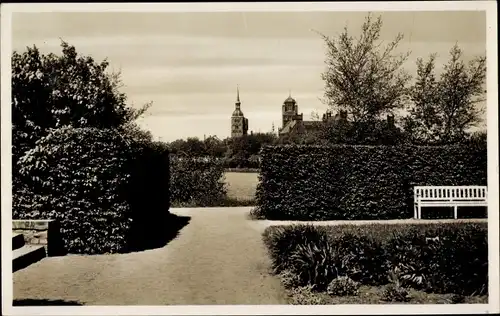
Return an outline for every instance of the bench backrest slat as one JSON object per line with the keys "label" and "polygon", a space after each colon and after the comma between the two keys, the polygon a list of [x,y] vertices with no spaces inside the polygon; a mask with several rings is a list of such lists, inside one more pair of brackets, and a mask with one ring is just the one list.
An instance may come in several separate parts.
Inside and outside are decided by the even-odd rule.
{"label": "bench backrest slat", "polygon": [[451,200],[487,200],[487,186],[415,186],[414,191],[415,199],[434,200],[444,200],[442,199]]}

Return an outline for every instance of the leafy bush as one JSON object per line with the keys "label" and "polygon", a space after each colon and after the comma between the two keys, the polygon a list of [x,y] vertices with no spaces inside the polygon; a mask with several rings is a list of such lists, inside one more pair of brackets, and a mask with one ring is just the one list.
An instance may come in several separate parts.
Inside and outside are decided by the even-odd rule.
{"label": "leafy bush", "polygon": [[109,72],[109,62],[105,60],[98,62],[91,57],[78,54],[75,48],[62,40],[61,45],[62,55],[51,54],[42,54],[38,48],[34,46],[21,53],[13,51],[12,58],[12,150],[14,162],[13,174],[17,175],[17,162],[24,154],[28,150],[33,148],[37,140],[48,134],[51,128],[59,128],[69,125],[80,128],[88,127],[103,128],[116,128],[132,120],[137,112],[126,104],[126,95],[118,91],[121,83],[119,74],[113,74]]}
{"label": "leafy bush", "polygon": [[350,278],[346,276],[341,276],[331,281],[327,288],[327,293],[331,295],[340,296],[347,296],[356,295],[359,287],[359,283],[354,281]]}
{"label": "leafy bush", "polygon": [[398,285],[436,293],[455,293],[465,295],[485,295],[488,291],[488,278],[487,227],[486,223],[456,223],[416,224],[387,224],[326,226],[299,225],[287,226],[270,226],[264,231],[263,238],[272,260],[273,267],[278,273],[285,269],[297,274],[302,285],[311,284],[321,289],[338,275],[344,275],[361,284],[368,285],[383,285],[396,280],[386,278],[389,273],[396,271]]}
{"label": "leafy bush", "polygon": [[315,285],[317,290],[324,290],[330,282],[338,276],[338,271],[337,266],[338,262],[335,250],[332,245],[328,242],[326,235],[317,239],[307,240],[306,243],[297,245],[296,249],[292,253],[289,259],[292,271],[299,277],[300,284],[305,285]]}
{"label": "leafy bush", "polygon": [[398,268],[401,274],[402,283],[418,289],[440,293],[454,293],[467,295],[476,294],[485,294],[488,290],[488,250],[486,225],[468,224],[457,225],[443,224],[430,226],[425,229],[420,229],[416,226],[411,227],[406,231],[400,232],[387,240],[385,245],[388,255],[389,265]]}
{"label": "leafy bush", "polygon": [[467,145],[434,147],[400,146],[352,146],[346,145],[324,146],[301,146],[297,145],[275,146],[265,146],[261,151],[261,165],[256,196],[256,201],[259,213],[268,219],[277,220],[343,220],[396,219],[413,217],[413,187],[419,185],[486,185],[487,173],[487,158],[485,145],[471,143]]}
{"label": "leafy bush", "polygon": [[298,275],[288,270],[283,270],[279,275],[281,282],[286,289],[290,289],[295,288],[300,286],[300,279]]}
{"label": "leafy bush", "polygon": [[308,285],[307,286],[303,286],[295,288],[291,290],[291,304],[296,305],[327,305],[325,301],[321,296],[315,295],[314,286]]}
{"label": "leafy bush", "polygon": [[338,254],[340,258],[339,271],[342,275],[347,275],[355,281],[370,285],[378,285],[385,282],[384,274],[387,268],[386,254],[382,246],[381,242],[368,235],[356,234],[352,232],[343,231],[331,239],[331,243],[335,245]]}
{"label": "leafy bush", "polygon": [[[122,252],[136,249],[143,246],[142,242],[146,239],[154,240],[146,232],[158,230],[155,225],[164,224],[169,209],[168,188],[168,155],[151,143],[139,142],[117,130],[108,129],[64,127],[53,131],[37,141],[36,146],[20,159],[18,185],[13,194],[13,219],[54,219],[60,221],[62,236],[67,252],[89,254]],[[149,229],[145,232],[145,224]]]}
{"label": "leafy bush", "polygon": [[458,294],[453,294],[450,300],[452,304],[461,304],[465,303],[465,296]]}
{"label": "leafy bush", "polygon": [[170,162],[170,182],[171,202],[178,205],[201,206],[219,206],[220,202],[225,200],[227,191],[225,187],[224,178],[224,168],[221,162],[211,158],[202,159],[198,158],[182,157],[183,158],[171,157]]}
{"label": "leafy bush", "polygon": [[385,286],[383,291],[382,293],[382,297],[384,301],[395,302],[406,302],[410,300],[412,298],[410,298],[408,290],[401,286],[391,283]]}
{"label": "leafy bush", "polygon": [[292,255],[300,245],[306,245],[309,240],[317,240],[324,239],[326,235],[323,231],[317,229],[311,225],[302,225],[298,226],[292,226],[290,227],[284,226],[268,228],[263,232],[263,239],[271,256],[273,268],[276,274],[284,270],[292,268],[292,265],[290,259]]}

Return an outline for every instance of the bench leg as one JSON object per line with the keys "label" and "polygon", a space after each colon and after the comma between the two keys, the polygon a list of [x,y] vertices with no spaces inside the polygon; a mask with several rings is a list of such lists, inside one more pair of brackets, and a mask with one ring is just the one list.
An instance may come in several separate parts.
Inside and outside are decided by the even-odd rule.
{"label": "bench leg", "polygon": [[417,219],[418,217],[417,205],[415,203],[414,205],[414,219]]}
{"label": "bench leg", "polygon": [[417,219],[421,219],[421,215],[422,217],[421,212],[421,208],[420,203],[418,206],[418,210]]}
{"label": "bench leg", "polygon": [[454,219],[457,219],[458,217],[458,207],[456,204],[454,207]]}

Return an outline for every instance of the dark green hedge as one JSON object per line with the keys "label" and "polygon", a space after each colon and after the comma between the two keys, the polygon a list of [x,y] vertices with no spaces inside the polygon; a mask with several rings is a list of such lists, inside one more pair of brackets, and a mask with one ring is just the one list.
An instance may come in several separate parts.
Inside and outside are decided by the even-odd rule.
{"label": "dark green hedge", "polygon": [[488,293],[488,254],[487,223],[458,223],[344,225],[330,226],[295,225],[291,226],[273,226],[266,229],[263,235],[265,243],[269,251],[276,274],[284,270],[299,274],[305,271],[311,271],[315,273],[303,274],[302,285],[313,284],[320,288],[339,276],[347,276],[356,281],[368,285],[383,285],[389,282],[388,276],[391,271],[395,271],[402,285],[433,293],[453,293],[465,295],[484,295]]}
{"label": "dark green hedge", "polygon": [[201,207],[220,206],[226,199],[227,192],[224,181],[224,165],[222,161],[211,158],[177,157],[173,156],[170,159],[170,183],[171,201],[173,205],[178,206]]}
{"label": "dark green hedge", "polygon": [[137,140],[122,131],[91,128],[63,128],[52,131],[48,136],[41,138],[33,149],[19,160],[20,171],[13,197],[13,219],[55,219],[60,221],[62,234],[66,250],[70,253],[82,253],[89,254],[123,252],[150,247],[144,243],[149,240],[159,241],[159,236],[149,233],[158,231],[169,213],[169,186],[168,153],[162,148],[151,142]]}
{"label": "dark green hedge", "polygon": [[306,146],[288,145],[286,146],[266,146],[261,151],[262,162],[256,196],[259,214],[267,219],[314,220],[341,219],[345,220],[366,219],[388,219],[411,218],[413,214],[413,187],[417,185],[486,185],[487,167],[486,147],[469,145],[437,147],[397,146],[353,146],[347,145],[327,146]]}

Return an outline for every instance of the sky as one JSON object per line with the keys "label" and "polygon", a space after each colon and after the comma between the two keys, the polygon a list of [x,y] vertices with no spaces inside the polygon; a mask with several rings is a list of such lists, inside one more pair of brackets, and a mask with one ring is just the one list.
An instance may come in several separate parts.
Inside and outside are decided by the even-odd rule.
{"label": "sky", "polygon": [[[303,11],[298,12],[170,12],[145,13],[141,12],[74,12],[14,13],[12,17],[12,50],[24,51],[27,46],[36,45],[43,52],[61,53],[60,38],[75,46],[79,53],[93,56],[96,60],[108,59],[111,70],[121,70],[123,85],[122,91],[127,94],[130,105],[137,107],[152,100],[153,105],[139,123],[144,128],[150,130],[156,139],[170,141],[181,138],[215,135],[224,138],[230,136],[230,117],[235,105],[237,85],[239,86],[242,111],[249,120],[249,129],[255,132],[270,132],[274,123],[276,129],[281,126],[281,105],[291,92],[306,120],[312,111],[322,113],[328,108],[321,101],[324,89],[321,73],[325,70],[325,43],[314,30],[330,36],[336,36],[347,26],[353,36],[359,36],[361,26],[368,12]],[[399,52],[412,51],[404,68],[415,76],[417,57],[426,58],[432,53],[437,53],[437,73],[447,61],[451,47],[456,43],[463,49],[465,61],[486,53],[486,13],[477,11],[410,12],[371,12],[375,16],[381,15],[384,23],[381,38],[384,42],[391,41],[400,31],[405,36],[398,48]]]}

